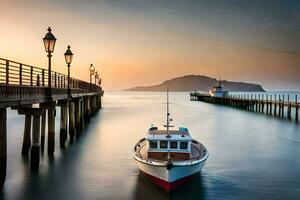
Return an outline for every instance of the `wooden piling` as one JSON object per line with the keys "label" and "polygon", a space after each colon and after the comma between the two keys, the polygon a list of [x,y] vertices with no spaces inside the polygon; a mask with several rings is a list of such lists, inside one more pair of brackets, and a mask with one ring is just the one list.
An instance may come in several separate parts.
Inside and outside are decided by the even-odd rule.
{"label": "wooden piling", "polygon": [[74,139],[72,138],[74,137],[76,132],[75,125],[75,107],[74,102],[70,101],[69,104],[69,131],[70,139]]}
{"label": "wooden piling", "polygon": [[45,139],[46,125],[46,110],[44,110],[42,115],[41,124],[41,149],[43,152],[44,148]]}
{"label": "wooden piling", "polygon": [[262,103],[261,101],[262,105],[262,113],[264,113],[264,95],[262,95]]}
{"label": "wooden piling", "polygon": [[84,102],[83,97],[80,101],[81,106],[80,107],[80,119],[81,117],[80,124],[81,122],[80,126],[81,132],[83,131],[84,127]]}
{"label": "wooden piling", "polygon": [[272,95],[270,95],[270,105],[269,114],[272,115],[272,108],[273,104],[272,106],[273,102]]}
{"label": "wooden piling", "polygon": [[79,135],[81,131],[80,126],[81,124],[80,119],[81,121],[80,114],[80,99],[77,99],[75,102],[75,122],[76,136],[80,136]]}
{"label": "wooden piling", "polygon": [[85,98],[84,106],[85,106],[84,122],[87,124],[88,123],[90,123],[90,98],[89,96]]}
{"label": "wooden piling", "polygon": [[65,142],[67,138],[67,103],[65,102],[66,103],[62,103],[60,107],[61,107],[61,111],[60,128],[60,147],[63,148],[65,147]]}
{"label": "wooden piling", "polygon": [[48,109],[48,154],[52,156],[55,150],[55,105],[50,105]]}
{"label": "wooden piling", "polygon": [[7,112],[6,108],[0,108],[0,187],[1,189],[5,181],[6,177],[7,156]]}
{"label": "wooden piling", "polygon": [[31,155],[31,169],[37,169],[39,168],[40,154],[40,115],[33,115],[33,123],[32,138]]}
{"label": "wooden piling", "polygon": [[267,93],[266,97],[267,103],[266,102],[267,106],[267,109],[266,114],[269,114],[269,98]]}
{"label": "wooden piling", "polygon": [[284,106],[284,95],[282,95],[283,98],[281,104],[281,117],[284,118],[284,109],[285,111]]}
{"label": "wooden piling", "polygon": [[295,111],[295,119],[297,123],[299,120],[298,114],[299,110],[299,106],[297,96],[296,94],[295,99],[296,106]]}
{"label": "wooden piling", "polygon": [[23,137],[22,154],[23,155],[27,155],[30,149],[31,145],[31,130],[32,116],[30,114],[26,114],[25,117],[24,133]]}
{"label": "wooden piling", "polygon": [[277,114],[277,97],[275,93],[274,109],[274,115],[276,118]]}
{"label": "wooden piling", "polygon": [[288,102],[287,115],[288,119],[291,120],[291,106],[290,101],[290,97],[288,94]]}

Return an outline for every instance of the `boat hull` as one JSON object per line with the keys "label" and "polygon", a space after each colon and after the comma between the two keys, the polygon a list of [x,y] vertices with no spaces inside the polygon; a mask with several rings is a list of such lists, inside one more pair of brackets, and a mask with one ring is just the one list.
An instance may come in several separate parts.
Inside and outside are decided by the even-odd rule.
{"label": "boat hull", "polygon": [[180,165],[178,166],[174,165],[168,170],[166,166],[158,166],[145,163],[138,160],[136,160],[137,164],[139,168],[152,182],[166,190],[171,190],[176,188],[184,183],[193,175],[199,172],[200,172],[204,165],[206,160],[189,165]]}

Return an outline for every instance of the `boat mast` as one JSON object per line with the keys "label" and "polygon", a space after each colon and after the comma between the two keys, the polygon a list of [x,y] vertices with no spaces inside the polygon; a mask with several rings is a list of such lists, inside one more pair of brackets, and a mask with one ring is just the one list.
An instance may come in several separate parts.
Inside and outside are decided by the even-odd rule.
{"label": "boat mast", "polygon": [[165,137],[170,137],[169,130],[169,122],[170,124],[169,115],[170,117],[169,108],[169,88],[167,88],[167,136]]}

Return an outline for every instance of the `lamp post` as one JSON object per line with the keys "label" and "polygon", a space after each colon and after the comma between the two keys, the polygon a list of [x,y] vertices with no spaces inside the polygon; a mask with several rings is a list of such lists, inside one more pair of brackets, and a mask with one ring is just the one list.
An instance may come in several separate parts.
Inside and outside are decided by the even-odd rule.
{"label": "lamp post", "polygon": [[[56,44],[56,39],[54,35],[52,34],[52,30],[49,26],[48,31],[43,39],[43,44],[44,42],[45,51],[49,54],[47,55],[48,59],[48,88],[51,88],[51,61],[52,53],[54,52],[55,42]],[[51,91],[50,94],[51,96]]]}
{"label": "lamp post", "polygon": [[95,85],[97,85],[98,76],[98,72],[96,70],[95,75]]}
{"label": "lamp post", "polygon": [[95,66],[94,68],[93,64],[91,64],[89,69],[90,73],[90,86],[92,83],[92,75],[94,75],[95,71]]}
{"label": "lamp post", "polygon": [[65,56],[65,60],[68,68],[68,95],[71,95],[70,82],[70,66],[72,61],[73,55],[72,50],[71,52],[70,47],[68,44],[67,49],[64,55]]}

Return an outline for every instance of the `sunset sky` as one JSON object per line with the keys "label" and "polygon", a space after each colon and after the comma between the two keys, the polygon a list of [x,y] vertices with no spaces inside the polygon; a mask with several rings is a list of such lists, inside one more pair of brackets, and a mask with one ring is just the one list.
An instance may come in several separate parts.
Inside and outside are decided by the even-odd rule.
{"label": "sunset sky", "polygon": [[177,76],[192,74],[198,74],[236,81],[242,81],[260,83],[266,90],[300,90],[300,0],[147,0],[20,0],[0,0],[0,57],[47,68],[47,60],[42,41],[48,27],[51,26],[57,39],[56,47],[53,56],[53,70],[66,73],[67,69],[63,55],[69,44],[74,54],[71,70],[72,75],[78,78],[88,80],[88,67],[92,63],[96,66],[103,80],[103,87],[107,90],[118,90],[139,85],[152,85]]}

